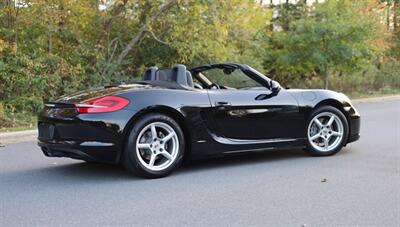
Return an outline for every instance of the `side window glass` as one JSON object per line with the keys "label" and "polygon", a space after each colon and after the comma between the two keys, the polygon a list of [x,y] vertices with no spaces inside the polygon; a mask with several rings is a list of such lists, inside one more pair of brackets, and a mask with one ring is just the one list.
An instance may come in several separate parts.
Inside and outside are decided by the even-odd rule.
{"label": "side window glass", "polygon": [[206,77],[214,83],[227,87],[235,88],[239,89],[255,87],[261,87],[263,86],[249,77],[245,74],[239,69],[234,70],[234,71],[229,74],[223,73],[225,72],[221,69],[212,69],[202,72]]}

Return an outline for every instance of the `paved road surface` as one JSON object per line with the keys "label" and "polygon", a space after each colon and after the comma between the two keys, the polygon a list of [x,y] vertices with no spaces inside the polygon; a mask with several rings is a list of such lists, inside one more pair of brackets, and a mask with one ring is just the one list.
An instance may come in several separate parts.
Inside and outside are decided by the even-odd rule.
{"label": "paved road surface", "polygon": [[[69,159],[45,158],[33,142],[6,145],[0,149],[0,226],[27,226],[38,225],[87,226],[108,225],[201,226],[219,225],[242,226],[256,225],[263,226],[320,226],[345,225],[400,226],[400,100],[371,103],[362,103],[357,105],[362,117],[362,137],[360,141],[350,145],[333,157],[317,158],[309,157],[301,151],[268,152],[261,154],[202,161],[187,165],[167,178],[152,180],[144,180],[130,176],[119,167],[86,163]],[[327,182],[321,182],[325,177]]]}

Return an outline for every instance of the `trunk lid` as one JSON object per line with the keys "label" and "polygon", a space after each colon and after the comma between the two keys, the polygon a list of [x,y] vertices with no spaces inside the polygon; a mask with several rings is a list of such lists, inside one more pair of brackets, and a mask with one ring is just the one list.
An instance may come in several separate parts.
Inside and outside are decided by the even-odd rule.
{"label": "trunk lid", "polygon": [[83,103],[89,100],[100,97],[110,95],[114,95],[122,92],[128,90],[134,90],[143,89],[149,87],[150,85],[143,84],[139,83],[133,83],[135,84],[109,85],[85,90],[74,93],[69,95],[65,95],[61,97],[53,102],[47,102],[46,105],[47,107],[60,108],[65,108],[74,107],[74,103]]}

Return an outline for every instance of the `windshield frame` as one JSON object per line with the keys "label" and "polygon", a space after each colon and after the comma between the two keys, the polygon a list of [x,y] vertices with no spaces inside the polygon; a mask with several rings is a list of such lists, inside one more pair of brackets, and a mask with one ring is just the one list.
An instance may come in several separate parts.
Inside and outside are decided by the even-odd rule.
{"label": "windshield frame", "polygon": [[217,68],[222,70],[227,68],[230,69],[240,70],[247,76],[261,85],[269,89],[270,89],[270,87],[271,79],[266,76],[248,65],[235,63],[221,63],[219,64],[213,64],[205,65],[197,67],[190,69],[190,71],[195,78],[202,83],[205,87],[210,88],[212,87],[213,83],[210,79],[205,76],[202,72]]}

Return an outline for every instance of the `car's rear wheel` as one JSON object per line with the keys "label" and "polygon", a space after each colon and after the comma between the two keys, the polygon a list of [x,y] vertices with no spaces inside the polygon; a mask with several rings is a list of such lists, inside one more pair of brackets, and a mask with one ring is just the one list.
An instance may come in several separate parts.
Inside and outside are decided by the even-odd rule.
{"label": "car's rear wheel", "polygon": [[325,156],[332,155],[340,151],[344,145],[348,136],[349,127],[346,118],[342,112],[336,108],[331,106],[321,106],[314,111],[311,116],[308,124],[307,131],[307,144],[306,149],[311,155],[318,156]]}
{"label": "car's rear wheel", "polygon": [[181,162],[183,158],[185,143],[183,133],[178,123],[173,119],[168,116],[161,114],[148,114],[136,121],[129,134],[122,161],[126,169],[139,176],[149,178],[156,178],[163,177],[171,173]]}

